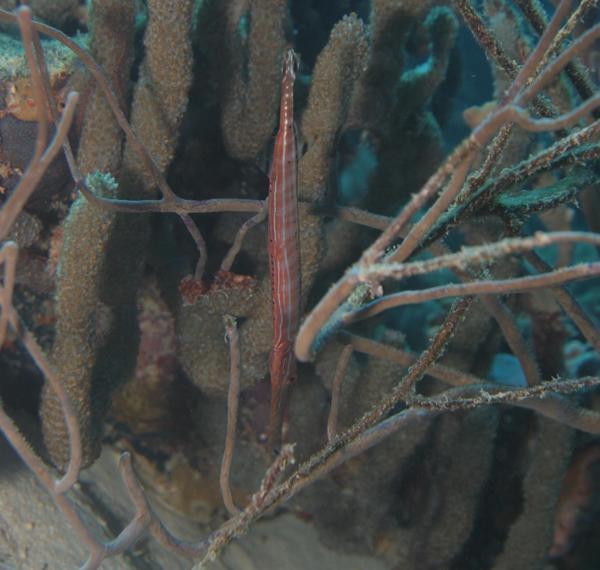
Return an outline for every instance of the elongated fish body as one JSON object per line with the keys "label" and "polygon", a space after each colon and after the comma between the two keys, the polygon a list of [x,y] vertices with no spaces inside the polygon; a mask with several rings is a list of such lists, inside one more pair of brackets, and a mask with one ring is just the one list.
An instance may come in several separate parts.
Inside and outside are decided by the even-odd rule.
{"label": "elongated fish body", "polygon": [[286,53],[281,88],[280,113],[279,127],[273,152],[270,176],[268,207],[268,246],[272,297],[273,301],[272,312],[274,337],[270,360],[271,404],[269,430],[269,441],[272,446],[277,446],[281,438],[282,423],[290,387],[296,377],[296,361],[293,351],[293,347],[300,320],[300,259],[297,193],[297,152],[294,122],[294,101],[293,92],[295,76],[296,55],[290,50]]}

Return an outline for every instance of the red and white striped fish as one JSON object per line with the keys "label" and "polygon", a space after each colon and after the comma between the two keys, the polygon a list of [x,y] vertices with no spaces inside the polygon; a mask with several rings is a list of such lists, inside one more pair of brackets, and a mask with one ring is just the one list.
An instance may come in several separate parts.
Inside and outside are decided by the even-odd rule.
{"label": "red and white striped fish", "polygon": [[297,188],[297,150],[294,120],[294,100],[293,91],[298,59],[294,51],[290,49],[285,54],[281,90],[279,127],[275,143],[269,179],[268,216],[268,247],[272,295],[273,345],[270,358],[271,403],[269,429],[269,443],[276,447],[280,442],[283,422],[290,386],[296,378],[296,361],[293,350],[295,338],[299,327],[301,299],[300,264]]}

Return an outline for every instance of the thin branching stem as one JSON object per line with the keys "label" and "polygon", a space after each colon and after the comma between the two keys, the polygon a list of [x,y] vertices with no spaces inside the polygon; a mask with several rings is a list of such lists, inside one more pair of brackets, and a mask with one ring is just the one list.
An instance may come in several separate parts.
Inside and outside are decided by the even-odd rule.
{"label": "thin branching stem", "polygon": [[555,287],[571,281],[590,279],[600,275],[600,262],[593,263],[582,263],[569,267],[555,270],[545,274],[499,280],[484,280],[458,284],[443,285],[418,291],[404,291],[379,298],[352,312],[347,313],[343,321],[344,325],[371,317],[391,308],[412,304],[452,297],[477,295],[520,293],[543,288]]}
{"label": "thin branching stem", "polygon": [[464,247],[460,252],[442,255],[428,260],[403,263],[376,264],[364,269],[358,267],[353,270],[361,281],[368,281],[386,278],[402,279],[445,269],[462,269],[476,264],[480,265],[494,261],[506,256],[531,251],[535,248],[564,243],[584,243],[600,247],[600,235],[589,232],[566,231],[549,233],[537,232],[533,237],[517,238],[506,238],[496,243]]}
{"label": "thin branching stem", "polygon": [[[596,352],[600,353],[600,332],[597,325],[592,319],[589,313],[586,313],[568,289],[563,286],[549,289],[565,312],[567,314]],[[549,272],[552,268],[534,251],[524,253],[525,260],[531,264],[534,269],[539,272]]]}
{"label": "thin branching stem", "polygon": [[227,424],[225,442],[219,480],[224,503],[229,513],[233,516],[239,513],[232,496],[230,482],[230,473],[236,437],[240,384],[240,366],[241,362],[239,342],[239,335],[235,318],[227,314],[224,319],[226,339],[229,345],[230,361],[230,373],[227,406]]}
{"label": "thin branching stem", "polygon": [[[482,304],[496,322],[503,336],[512,352],[518,359],[525,375],[528,385],[533,385],[541,382],[540,370],[530,346],[521,333],[516,320],[512,312],[498,296],[484,295],[479,297]],[[477,279],[477,275],[484,277],[486,272],[490,276],[491,268],[486,267],[486,269],[477,273],[471,270],[465,270],[458,268],[452,268],[453,273],[464,283]],[[447,254],[448,250],[442,242],[435,242],[431,249],[439,255]]]}
{"label": "thin branching stem", "polygon": [[347,344],[342,350],[339,357],[331,387],[331,401],[327,424],[327,433],[328,441],[332,440],[337,432],[337,423],[339,411],[342,383],[348,367],[353,352],[353,348],[351,344]]}
{"label": "thin branching stem", "polygon": [[12,305],[12,301],[15,282],[15,274],[18,251],[18,247],[16,243],[11,241],[3,243],[0,251],[0,263],[4,263],[4,271],[3,284],[0,293],[0,306],[2,310],[0,317],[0,348],[4,345],[6,337],[8,323],[9,309]]}
{"label": "thin branching stem", "polygon": [[268,210],[265,206],[254,216],[245,221],[239,229],[231,246],[220,266],[220,271],[230,271],[233,264],[242,246],[244,238],[250,229],[263,222],[267,216]]}

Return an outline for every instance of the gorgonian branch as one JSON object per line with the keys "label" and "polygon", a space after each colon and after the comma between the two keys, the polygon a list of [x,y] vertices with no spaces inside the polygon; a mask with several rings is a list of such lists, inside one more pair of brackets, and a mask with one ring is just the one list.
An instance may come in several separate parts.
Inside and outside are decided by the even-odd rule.
{"label": "gorgonian branch", "polygon": [[[378,262],[403,262],[414,252],[423,238],[441,216],[459,193],[468,173],[468,167],[480,149],[485,147],[499,129],[508,123],[517,123],[525,129],[542,132],[561,129],[574,123],[600,105],[600,97],[595,96],[572,111],[556,117],[545,119],[532,119],[524,109],[540,91],[546,87],[574,57],[590,46],[600,35],[600,25],[595,26],[585,34],[576,39],[569,47],[545,67],[535,76],[536,71],[570,7],[570,2],[562,0],[540,40],[516,76],[505,98],[496,109],[473,130],[472,134],[455,149],[376,241],[363,254],[359,262],[336,283],[311,312],[301,327],[296,342],[296,355],[301,361],[311,360],[323,340],[334,334],[344,322],[344,314],[356,308],[357,302],[353,303],[354,307],[344,305],[357,287],[356,271],[366,269]],[[397,249],[386,255],[387,249],[398,237],[415,214],[438,192],[439,196]],[[368,300],[368,294],[358,294],[359,305]],[[572,277],[583,275],[586,271],[574,271]],[[370,282],[369,289],[377,288],[377,283]],[[448,177],[451,181],[440,191]],[[367,290],[363,284],[362,291]]]}

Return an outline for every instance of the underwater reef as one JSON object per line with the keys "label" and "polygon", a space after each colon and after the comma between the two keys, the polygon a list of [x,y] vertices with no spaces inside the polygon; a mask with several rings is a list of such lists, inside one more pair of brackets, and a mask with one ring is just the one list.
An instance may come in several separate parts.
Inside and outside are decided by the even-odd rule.
{"label": "underwater reef", "polygon": [[0,529],[1,568],[335,568],[414,569],[595,568],[600,555],[600,13],[596,0],[342,0],[88,0],[0,2]]}

